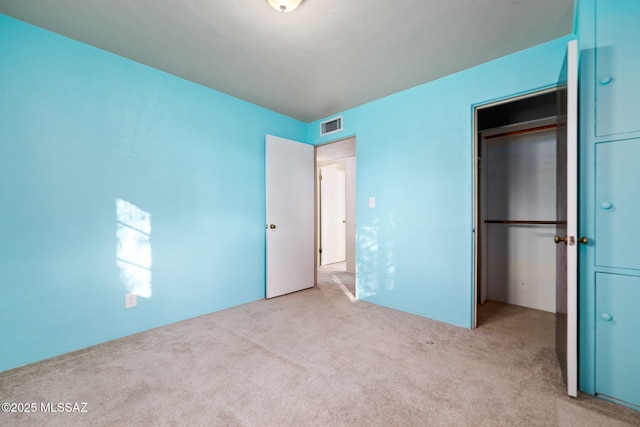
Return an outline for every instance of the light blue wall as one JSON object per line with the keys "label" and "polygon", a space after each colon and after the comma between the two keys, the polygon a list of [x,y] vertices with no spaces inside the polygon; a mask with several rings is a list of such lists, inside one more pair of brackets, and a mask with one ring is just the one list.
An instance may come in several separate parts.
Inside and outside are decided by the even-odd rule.
{"label": "light blue wall", "polygon": [[[321,139],[318,122],[302,123],[139,64],[0,15],[0,179],[0,322],[11,326],[0,333],[0,371],[90,345],[264,297],[264,136],[268,133],[315,144],[357,134],[357,199],[358,247],[357,259],[359,298],[468,328],[472,324],[472,229],[472,114],[474,105],[553,86],[560,71],[568,36],[343,112],[345,130]],[[124,199],[151,213],[152,299],[139,298],[139,307],[124,310],[124,288],[116,264],[116,198]],[[369,196],[376,196],[376,209],[367,208]]]}
{"label": "light blue wall", "polygon": [[[556,85],[570,35],[343,112],[344,131],[324,137],[319,137],[319,121],[308,126],[307,142],[317,144],[353,135],[357,135],[357,277],[358,297],[371,302],[465,327],[472,326],[473,286],[473,153],[472,118],[474,105],[550,87]],[[376,208],[368,209],[368,198],[376,196]]]}
{"label": "light blue wall", "polygon": [[[0,371],[158,326],[263,298],[265,274],[264,226],[265,222],[264,139],[267,133],[304,141],[306,128],[303,123],[125,59],[0,15],[0,325]],[[138,298],[138,308],[124,309],[125,288],[116,265],[116,198],[126,200],[151,214],[152,298]]]}

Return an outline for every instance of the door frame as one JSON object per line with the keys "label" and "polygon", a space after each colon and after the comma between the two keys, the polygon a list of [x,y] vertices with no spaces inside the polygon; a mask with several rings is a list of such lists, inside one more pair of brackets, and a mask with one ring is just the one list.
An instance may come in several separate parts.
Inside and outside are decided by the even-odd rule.
{"label": "door frame", "polygon": [[481,199],[480,191],[482,183],[482,179],[479,175],[480,170],[479,165],[479,146],[482,142],[478,129],[478,111],[485,108],[489,108],[557,91],[559,85],[553,85],[547,87],[535,89],[530,91],[472,105],[472,154],[473,170],[472,174],[473,188],[473,222],[472,226],[473,250],[473,281],[472,302],[471,306],[472,314],[472,329],[477,328],[478,299],[480,291],[479,287],[481,283],[480,278],[482,263],[479,258],[481,254],[479,250],[483,237],[480,232],[484,229],[480,223],[480,205]]}
{"label": "door frame", "polygon": [[[316,191],[314,213],[315,211],[315,237],[314,242],[315,248],[315,255],[316,275],[315,279],[317,284],[317,270],[319,266],[319,260],[320,224],[319,211],[320,207],[319,203],[320,185],[319,175],[320,171],[320,167],[318,159],[318,148],[352,139],[355,148],[353,157],[356,159],[356,194],[357,192],[357,140],[356,135],[351,135],[347,137],[343,137],[333,140],[321,143],[314,146],[315,174],[316,183],[315,184],[315,193]],[[355,243],[352,254],[357,265],[356,253],[357,241],[357,232],[355,232]],[[357,197],[354,197],[353,204],[356,211],[356,220],[357,218],[357,212],[356,203]],[[336,161],[343,159],[341,158],[335,158]],[[357,279],[357,267],[355,273]],[[356,292],[357,290],[357,283],[356,285]]]}

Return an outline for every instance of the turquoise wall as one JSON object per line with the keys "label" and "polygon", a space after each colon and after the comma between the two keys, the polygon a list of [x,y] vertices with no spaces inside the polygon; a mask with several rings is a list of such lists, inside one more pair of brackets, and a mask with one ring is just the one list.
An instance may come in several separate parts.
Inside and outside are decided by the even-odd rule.
{"label": "turquoise wall", "polygon": [[[298,140],[305,140],[305,124],[134,62],[0,15],[0,266],[0,349],[0,371],[144,330],[263,298],[265,294],[265,221],[264,138],[267,133]],[[138,297],[138,307],[124,309],[126,287],[116,263],[116,199],[126,200],[151,215],[151,298]]]}
{"label": "turquoise wall", "polygon": [[[387,97],[341,113],[344,121],[344,131],[324,137],[319,137],[319,121],[308,125],[307,142],[317,144],[357,135],[357,250],[356,258],[358,297],[367,301],[465,327],[471,327],[473,318],[473,112],[475,105],[555,86],[562,66],[567,44],[572,37],[567,36]],[[367,207],[371,196],[376,197],[376,208]]]}
{"label": "turquoise wall", "polygon": [[[556,85],[569,36],[535,47],[341,113],[345,127],[341,133],[319,138],[319,121],[308,125],[159,71],[0,15],[0,159],[0,321],[9,327],[0,332],[0,371],[105,341],[264,297],[264,138],[267,133],[316,144],[357,134],[358,298],[465,327],[472,325],[473,274],[472,267],[473,158],[472,118],[474,106]],[[116,263],[117,232],[116,199],[126,200],[151,215],[151,298],[138,297],[138,308],[124,309],[125,284]],[[376,208],[367,208],[370,196],[376,197]]]}

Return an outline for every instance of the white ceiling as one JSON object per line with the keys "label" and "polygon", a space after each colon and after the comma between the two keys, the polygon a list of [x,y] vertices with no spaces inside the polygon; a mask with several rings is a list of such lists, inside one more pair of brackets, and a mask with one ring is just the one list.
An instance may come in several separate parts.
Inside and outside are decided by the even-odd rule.
{"label": "white ceiling", "polygon": [[292,13],[275,12],[265,0],[0,0],[0,12],[245,100],[306,122],[331,115],[367,102],[571,33],[573,18],[573,0],[306,0]]}

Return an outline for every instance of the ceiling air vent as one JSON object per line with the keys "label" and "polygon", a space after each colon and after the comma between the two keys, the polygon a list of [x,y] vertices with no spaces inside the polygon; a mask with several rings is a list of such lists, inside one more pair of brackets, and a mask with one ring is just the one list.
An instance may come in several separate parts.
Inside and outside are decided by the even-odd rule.
{"label": "ceiling air vent", "polygon": [[342,131],[343,126],[342,125],[342,117],[336,117],[338,118],[331,119],[321,123],[321,131],[320,135],[322,136],[333,133],[337,132]]}

